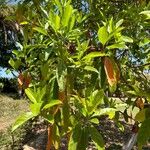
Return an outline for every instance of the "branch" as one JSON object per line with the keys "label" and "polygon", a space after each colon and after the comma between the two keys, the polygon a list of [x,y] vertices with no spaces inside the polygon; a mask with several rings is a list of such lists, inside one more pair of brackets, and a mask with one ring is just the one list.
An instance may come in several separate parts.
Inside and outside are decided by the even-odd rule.
{"label": "branch", "polygon": [[141,67],[150,66],[150,63],[147,63],[145,64],[133,66],[129,66],[132,68],[137,68]]}

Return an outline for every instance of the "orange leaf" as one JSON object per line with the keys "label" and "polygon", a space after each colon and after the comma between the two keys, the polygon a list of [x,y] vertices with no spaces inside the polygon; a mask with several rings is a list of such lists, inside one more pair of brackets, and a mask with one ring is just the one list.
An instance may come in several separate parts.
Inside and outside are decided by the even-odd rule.
{"label": "orange leaf", "polygon": [[114,60],[108,57],[104,57],[104,67],[108,82],[110,86],[112,86],[118,82],[120,77],[120,73],[119,69],[117,65],[114,61]]}
{"label": "orange leaf", "polygon": [[135,102],[137,107],[141,109],[145,108],[144,107],[144,103],[141,97],[138,97]]}
{"label": "orange leaf", "polygon": [[104,57],[104,67],[108,82],[110,85],[111,86],[113,86],[116,82],[116,80],[114,70],[113,64],[110,58],[108,57]]}
{"label": "orange leaf", "polygon": [[23,84],[23,82],[24,78],[22,73],[20,73],[17,80],[18,80],[19,85],[22,86]]}
{"label": "orange leaf", "polygon": [[24,87],[27,88],[28,88],[31,81],[31,79],[30,75],[27,75],[24,82]]}
{"label": "orange leaf", "polygon": [[59,91],[58,94],[58,99],[62,101],[62,103],[65,99],[65,91]]}

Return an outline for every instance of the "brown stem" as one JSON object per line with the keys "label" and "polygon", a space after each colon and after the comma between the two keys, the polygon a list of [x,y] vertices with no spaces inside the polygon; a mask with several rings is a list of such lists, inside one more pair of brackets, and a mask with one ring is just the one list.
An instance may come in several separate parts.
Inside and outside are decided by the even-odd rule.
{"label": "brown stem", "polygon": [[52,145],[52,136],[51,138],[52,132],[52,126],[50,125],[48,125],[48,130],[47,128],[48,134],[48,138],[47,143],[46,150],[50,150],[50,149]]}

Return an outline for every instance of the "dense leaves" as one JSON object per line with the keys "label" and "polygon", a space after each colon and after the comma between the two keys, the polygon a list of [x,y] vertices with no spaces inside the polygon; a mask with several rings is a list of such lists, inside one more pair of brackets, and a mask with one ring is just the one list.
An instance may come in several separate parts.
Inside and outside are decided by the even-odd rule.
{"label": "dense leaves", "polygon": [[[134,1],[126,2],[122,1],[98,0],[69,1],[65,0],[61,1],[57,0],[51,1],[41,0],[35,1],[29,0],[25,0],[20,2],[16,11],[16,20],[20,27],[21,40],[17,42],[18,49],[13,50],[13,55],[9,62],[14,69],[19,70],[25,75],[30,75],[31,81],[25,89],[26,94],[31,102],[30,109],[34,117],[40,115],[53,127],[48,129],[54,133],[49,135],[55,142],[48,142],[48,147],[54,146],[58,150],[61,136],[68,136],[68,145],[69,149],[86,149],[90,140],[93,141],[98,149],[105,149],[104,142],[102,136],[94,126],[99,123],[98,118],[102,115],[106,115],[118,122],[120,121],[119,115],[123,115],[126,121],[133,116],[128,115],[127,110],[131,108],[138,107],[140,111],[135,118],[138,124],[142,121],[138,136],[138,141],[140,148],[148,139],[150,134],[144,134],[147,130],[149,122],[145,115],[144,107],[149,105],[150,99],[150,82],[148,79],[150,53],[149,44],[149,10],[150,4],[146,1]],[[24,122],[31,118],[25,115],[24,119],[15,124],[14,130]],[[111,99],[114,93],[118,97],[125,97],[118,103],[124,103],[119,105],[115,100]],[[144,142],[139,142],[142,137]],[[123,111],[119,110],[122,105]],[[134,102],[134,99],[141,100]]]}

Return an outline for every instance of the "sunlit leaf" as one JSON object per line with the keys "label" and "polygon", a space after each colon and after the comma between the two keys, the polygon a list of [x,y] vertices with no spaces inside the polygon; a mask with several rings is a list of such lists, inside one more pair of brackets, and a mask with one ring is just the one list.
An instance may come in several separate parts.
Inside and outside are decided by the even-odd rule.
{"label": "sunlit leaf", "polygon": [[35,30],[44,35],[47,35],[47,32],[44,28],[40,27],[34,27],[33,30]]}
{"label": "sunlit leaf", "polygon": [[122,24],[124,20],[122,19],[120,20],[116,23],[116,28],[117,28],[122,25]]}
{"label": "sunlit leaf", "polygon": [[62,23],[64,27],[68,26],[69,21],[73,12],[73,9],[71,5],[66,5],[64,9],[64,13],[62,19]]}
{"label": "sunlit leaf", "polygon": [[133,39],[127,36],[121,36],[121,38],[124,42],[133,43]]}
{"label": "sunlit leaf", "polygon": [[104,91],[102,90],[97,91],[99,90],[97,90],[93,92],[90,98],[90,102],[88,106],[88,113],[93,113],[95,109],[96,109],[98,105],[102,103],[104,96]]}
{"label": "sunlit leaf", "polygon": [[30,104],[30,108],[33,115],[36,116],[40,114],[40,110],[41,110],[42,103],[32,103],[34,104]]}
{"label": "sunlit leaf", "polygon": [[30,119],[34,117],[35,116],[31,113],[33,112],[27,112],[18,117],[14,124],[13,123],[12,131],[16,130],[16,129],[22,125]]}
{"label": "sunlit leaf", "polygon": [[117,43],[107,46],[108,49],[117,49],[115,48],[121,49],[125,49],[123,48],[127,49],[128,48],[125,44],[124,42],[120,43]]}
{"label": "sunlit leaf", "polygon": [[59,100],[51,100],[48,105],[47,103],[43,108],[43,109],[47,109],[57,105],[59,105],[63,103]]}
{"label": "sunlit leaf", "polygon": [[150,38],[144,38],[141,42],[140,40],[139,46],[141,47],[146,45],[150,43]]}
{"label": "sunlit leaf", "polygon": [[106,26],[102,26],[104,27],[99,28],[98,33],[98,37],[100,42],[104,45],[105,45],[108,39],[109,35],[107,31],[107,30]]}
{"label": "sunlit leaf", "polygon": [[119,69],[117,65],[114,61],[114,60],[108,57],[105,57],[104,60],[104,67],[108,82],[110,86],[112,86],[116,84],[117,84],[118,80],[119,80],[120,73]]}
{"label": "sunlit leaf", "polygon": [[28,97],[28,98],[32,101],[30,102],[37,103],[36,96],[36,95],[33,91],[32,89],[28,88],[24,90],[26,91],[25,92]]}
{"label": "sunlit leaf", "polygon": [[83,60],[90,59],[97,57],[101,57],[106,56],[108,55],[106,53],[98,52],[92,52],[86,55],[86,56],[82,58]]}
{"label": "sunlit leaf", "polygon": [[84,69],[88,71],[90,71],[95,72],[99,74],[98,70],[95,68],[91,66],[86,66]]}

